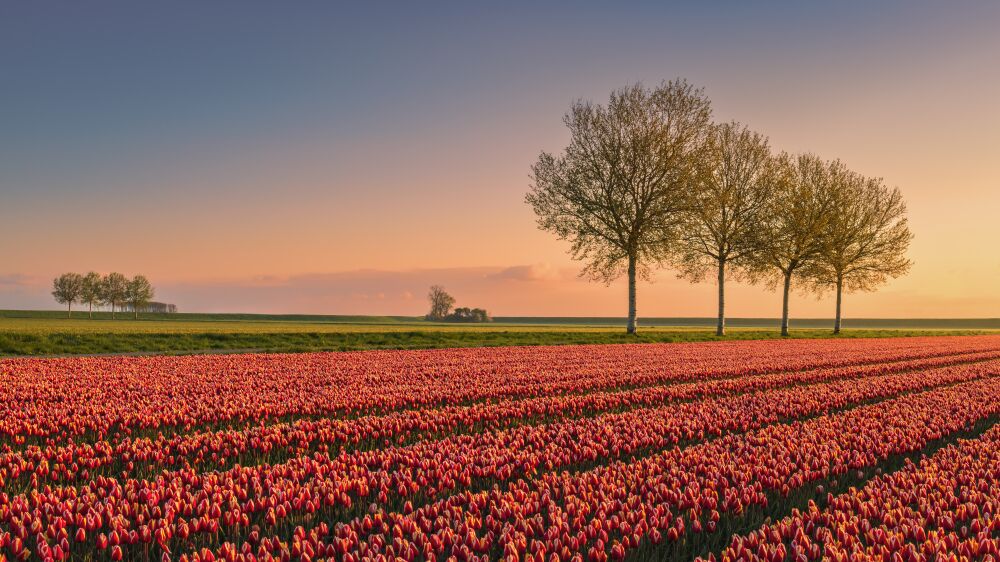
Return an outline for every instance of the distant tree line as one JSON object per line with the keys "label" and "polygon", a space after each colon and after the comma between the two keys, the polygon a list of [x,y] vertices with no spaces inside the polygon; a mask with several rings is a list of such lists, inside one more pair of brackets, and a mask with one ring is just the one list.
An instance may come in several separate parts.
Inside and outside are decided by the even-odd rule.
{"label": "distant tree line", "polygon": [[[142,309],[142,312],[166,314],[176,313],[178,310],[175,304],[151,301]],[[126,304],[125,311],[130,311],[131,306]]]}
{"label": "distant tree line", "polygon": [[426,316],[426,320],[445,322],[483,323],[492,321],[491,317],[486,310],[479,308],[458,307],[452,310],[455,300],[442,286],[434,285],[430,289],[428,296],[431,306],[431,310]]}
{"label": "distant tree line", "polygon": [[94,307],[109,306],[114,319],[117,312],[131,311],[137,319],[140,312],[176,312],[176,305],[152,302],[155,292],[153,287],[145,276],[139,275],[129,278],[120,273],[111,273],[102,276],[94,271],[84,275],[73,273],[64,273],[54,279],[52,295],[58,303],[66,305],[68,316],[72,317],[73,305],[78,303],[88,305],[88,314],[92,319]]}
{"label": "distant tree line", "polygon": [[912,263],[905,257],[912,235],[908,227],[905,203],[898,188],[887,187],[882,179],[861,175],[837,160],[825,160],[813,154],[773,153],[767,138],[737,122],[713,123],[709,98],[684,80],[673,80],[651,89],[636,85],[613,92],[606,107],[583,101],[573,103],[564,120],[570,131],[570,143],[559,156],[542,152],[532,169],[533,183],[525,199],[537,215],[539,227],[569,242],[572,256],[587,263],[582,274],[608,284],[625,273],[628,278],[628,333],[637,332],[636,281],[660,266],[674,267],[680,276],[696,282],[712,277],[718,285],[717,334],[725,334],[725,283],[729,277],[782,289],[781,333],[789,335],[789,294],[793,288],[819,292],[831,289],[836,295],[834,333],[840,333],[844,292],[867,291],[906,273]]}

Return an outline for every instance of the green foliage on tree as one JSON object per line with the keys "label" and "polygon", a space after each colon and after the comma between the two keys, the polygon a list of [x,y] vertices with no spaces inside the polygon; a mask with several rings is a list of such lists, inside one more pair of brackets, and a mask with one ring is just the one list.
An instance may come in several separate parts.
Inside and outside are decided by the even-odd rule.
{"label": "green foliage on tree", "polygon": [[102,279],[101,275],[95,272],[90,272],[83,277],[83,286],[80,301],[88,306],[88,316],[93,319],[93,306],[102,304]]}
{"label": "green foliage on tree", "polygon": [[489,314],[485,309],[479,308],[458,307],[444,319],[447,321],[469,323],[483,323],[493,321]]}
{"label": "green foliage on tree", "polygon": [[570,131],[570,143],[560,155],[542,152],[532,169],[533,184],[526,198],[536,214],[539,227],[569,242],[572,258],[586,262],[582,274],[608,284],[625,273],[628,278],[628,334],[637,330],[636,283],[638,277],[648,278],[653,267],[665,264],[679,238],[683,215],[693,207],[699,160],[710,128],[711,104],[702,91],[682,80],[673,80],[651,89],[636,84],[613,92],[606,106],[580,101],[573,104],[563,120]]}
{"label": "green foliage on tree", "polygon": [[841,333],[843,292],[872,291],[880,285],[907,272],[912,264],[906,254],[913,236],[908,227],[905,203],[899,188],[888,188],[880,178],[869,178],[850,171],[836,175],[831,185],[832,209],[822,236],[821,249],[817,259],[811,263],[808,273],[811,280],[819,289],[832,288],[836,296],[834,333]]}
{"label": "green foliage on tree", "polygon": [[582,101],[573,104],[563,120],[571,132],[569,144],[560,155],[542,152],[532,169],[533,182],[525,199],[537,216],[538,226],[569,242],[572,258],[586,262],[581,274],[608,284],[625,273],[628,277],[628,333],[636,332],[636,281],[657,266],[673,265],[681,276],[697,282],[713,276],[718,285],[717,336],[725,333],[725,284],[728,276],[754,283],[762,280],[782,290],[781,334],[789,335],[789,298],[793,286],[806,292],[834,288],[837,295],[835,334],[840,332],[842,293],[870,289],[907,272],[911,264],[905,255],[911,238],[901,191],[887,188],[880,179],[863,178],[838,161],[828,161],[810,153],[772,155],[766,138],[735,122],[712,125],[710,103],[702,91],[680,79],[649,89],[636,85],[613,92],[606,107]]}
{"label": "green foliage on tree", "polygon": [[125,299],[132,309],[136,319],[138,319],[140,310],[147,306],[154,296],[154,290],[149,281],[143,275],[137,275],[128,281]]}
{"label": "green foliage on tree", "polygon": [[67,315],[72,318],[72,306],[75,302],[79,302],[84,288],[84,278],[80,275],[76,273],[64,273],[53,280],[53,286],[52,295],[58,303],[67,305]]}
{"label": "green foliage on tree", "polygon": [[101,288],[101,301],[110,305],[113,319],[115,318],[115,313],[126,300],[128,294],[129,280],[121,273],[114,272],[107,275],[102,279]]}
{"label": "green foliage on tree", "polygon": [[765,137],[736,122],[712,126],[706,150],[702,152],[699,179],[695,192],[696,201],[686,218],[682,228],[674,262],[680,276],[693,281],[701,281],[714,274],[718,287],[718,306],[716,335],[725,335],[725,284],[727,277],[734,274],[738,279],[753,280],[753,262],[768,244],[760,225],[767,220],[777,189],[776,165]]}

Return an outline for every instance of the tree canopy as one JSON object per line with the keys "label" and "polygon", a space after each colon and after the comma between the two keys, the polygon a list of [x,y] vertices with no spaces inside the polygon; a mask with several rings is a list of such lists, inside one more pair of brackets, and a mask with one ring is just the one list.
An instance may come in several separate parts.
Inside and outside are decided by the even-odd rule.
{"label": "tree canopy", "polygon": [[727,275],[735,273],[740,277],[747,278],[754,260],[767,244],[765,233],[760,227],[767,219],[777,187],[774,161],[766,138],[739,123],[731,122],[713,126],[699,164],[699,179],[695,191],[695,202],[682,227],[675,255],[675,263],[679,275],[694,281],[703,281],[710,273],[715,273],[718,286],[717,336],[725,334],[725,283]]}
{"label": "tree canopy", "polygon": [[449,294],[445,290],[441,285],[434,285],[429,289],[428,298],[431,306],[430,311],[426,317],[428,320],[437,321],[443,321],[448,315],[456,300]]}
{"label": "tree canopy", "polygon": [[793,278],[802,272],[817,260],[823,248],[823,236],[826,231],[833,204],[831,187],[835,175],[845,173],[845,168],[838,162],[825,162],[816,155],[805,153],[794,156],[783,153],[777,157],[775,173],[776,191],[769,203],[765,220],[760,224],[766,241],[756,261],[756,269],[769,275],[771,282],[782,287],[783,299],[781,322],[781,335],[788,335],[789,325],[789,299]]}
{"label": "tree canopy", "polygon": [[728,276],[753,283],[763,281],[782,288],[781,332],[789,334],[789,296],[793,286],[806,292],[835,286],[837,294],[835,333],[840,330],[842,292],[871,289],[908,271],[910,263],[905,255],[912,236],[907,225],[901,191],[887,188],[881,180],[862,177],[837,160],[825,160],[811,153],[773,155],[766,137],[737,122],[711,123],[711,105],[703,91],[678,78],[650,89],[637,84],[612,92],[606,106],[577,100],[563,118],[571,137],[562,153],[542,152],[531,169],[532,182],[525,199],[536,214],[538,226],[569,242],[570,256],[585,263],[581,275],[609,284],[624,274],[628,277],[628,333],[636,333],[636,278],[647,278],[655,267],[672,265],[680,276],[697,282],[713,275],[718,285],[718,336],[725,333],[725,284]]}
{"label": "tree canopy", "polygon": [[888,188],[880,178],[868,178],[853,172],[846,171],[835,176],[831,186],[832,209],[827,220],[818,257],[810,264],[809,277],[819,288],[833,288],[836,294],[835,333],[841,332],[842,296],[844,292],[871,291],[888,280],[905,274],[912,265],[906,254],[913,236],[908,227],[905,203],[899,188]]}
{"label": "tree canopy", "polygon": [[79,302],[84,289],[84,279],[81,275],[74,273],[65,273],[54,279],[52,295],[58,303],[67,305],[67,312],[68,316],[72,317],[72,306],[75,302]]}
{"label": "tree canopy", "polygon": [[145,307],[154,297],[154,290],[147,278],[141,275],[137,275],[128,281],[125,300],[131,307],[137,319],[141,309]]}
{"label": "tree canopy", "polygon": [[703,91],[679,79],[649,89],[637,84],[613,92],[606,106],[578,100],[563,119],[570,132],[570,143],[560,156],[542,152],[532,168],[533,183],[526,199],[536,214],[539,227],[569,241],[572,258],[586,262],[582,275],[608,283],[627,273],[629,281],[629,334],[636,331],[636,277],[646,277],[653,266],[664,264],[678,240],[683,214],[692,208],[699,160],[710,126],[711,106]]}

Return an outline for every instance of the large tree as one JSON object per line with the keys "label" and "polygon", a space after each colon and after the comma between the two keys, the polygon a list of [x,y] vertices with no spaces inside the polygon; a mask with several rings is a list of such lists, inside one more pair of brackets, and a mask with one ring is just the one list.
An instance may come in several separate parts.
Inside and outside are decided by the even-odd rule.
{"label": "large tree", "polygon": [[664,263],[678,240],[682,215],[692,207],[696,168],[710,125],[711,107],[703,91],[680,79],[649,89],[637,84],[611,93],[607,107],[583,101],[574,103],[563,120],[570,131],[570,143],[560,156],[542,152],[532,169],[533,184],[525,199],[536,212],[539,227],[570,242],[572,258],[586,262],[582,275],[609,284],[624,273],[628,275],[628,334],[636,333],[636,279],[648,276],[652,266]]}
{"label": "large tree", "polygon": [[93,306],[102,304],[102,279],[99,273],[93,272],[89,272],[83,279],[83,285],[80,297],[80,302],[88,305],[88,316],[92,319]]}
{"label": "large tree", "polygon": [[840,334],[842,319],[842,296],[845,291],[871,291],[891,278],[899,277],[909,270],[911,263],[905,255],[912,237],[906,218],[906,206],[899,188],[888,188],[880,178],[868,178],[856,173],[841,171],[832,182],[832,209],[823,234],[821,250],[817,259],[811,264],[809,272],[811,278],[820,288],[833,288],[836,294],[835,334]]}
{"label": "large tree", "polygon": [[101,288],[101,300],[111,305],[112,319],[116,318],[115,317],[116,308],[126,301],[128,289],[129,281],[123,274],[114,272],[109,274],[102,279]]}
{"label": "large tree", "polygon": [[758,270],[770,272],[773,282],[781,285],[783,297],[782,306],[781,335],[789,336],[789,300],[793,279],[817,261],[823,249],[823,238],[832,208],[831,185],[832,177],[844,168],[839,162],[825,162],[815,155],[807,154],[792,156],[783,153],[776,159],[775,176],[776,194],[771,200],[760,228],[766,242],[754,263]]}
{"label": "large tree", "polygon": [[81,295],[83,288],[83,278],[80,274],[74,273],[64,273],[53,280],[53,288],[52,295],[58,303],[67,305],[68,316],[71,317],[72,313],[72,305],[80,300]]}
{"label": "large tree", "polygon": [[154,290],[147,278],[141,275],[136,275],[127,283],[126,300],[133,310],[135,319],[139,319],[139,310],[147,306],[154,296]]}
{"label": "large tree", "polygon": [[441,321],[445,320],[456,300],[449,294],[445,290],[441,285],[434,285],[429,289],[428,297],[431,307],[430,311],[426,317],[428,320],[437,321]]}
{"label": "large tree", "polygon": [[711,273],[715,274],[718,290],[717,336],[725,334],[725,280],[730,272],[744,278],[752,277],[753,269],[744,267],[751,264],[766,242],[759,227],[767,218],[776,190],[773,158],[766,138],[741,124],[731,122],[712,127],[707,149],[703,155],[696,194],[697,200],[682,229],[676,263],[680,276],[696,281],[702,281]]}

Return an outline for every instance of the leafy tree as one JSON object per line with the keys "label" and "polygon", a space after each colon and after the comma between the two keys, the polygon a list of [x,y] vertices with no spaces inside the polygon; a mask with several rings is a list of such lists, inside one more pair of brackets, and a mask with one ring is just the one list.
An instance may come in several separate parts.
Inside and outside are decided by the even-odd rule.
{"label": "leafy tree", "polygon": [[455,322],[483,323],[492,321],[487,311],[481,308],[458,307],[444,319]]}
{"label": "leafy tree", "polygon": [[837,174],[832,183],[832,208],[822,239],[822,246],[818,258],[810,267],[809,275],[819,287],[833,288],[836,293],[836,310],[834,333],[840,334],[842,321],[842,296],[845,291],[871,291],[891,278],[899,277],[909,270],[911,263],[905,255],[913,236],[908,227],[905,203],[899,188],[888,188],[880,178],[867,178],[854,172]]}
{"label": "leafy tree", "polygon": [[468,322],[472,320],[472,312],[470,308],[466,307],[457,307],[453,312],[446,317],[447,320],[452,321],[464,322]]}
{"label": "leafy tree", "polygon": [[430,312],[427,314],[426,319],[434,321],[441,321],[445,320],[456,300],[445,291],[443,287],[439,285],[435,285],[430,288],[428,296],[431,306]]}
{"label": "leafy tree", "polygon": [[536,213],[539,227],[570,242],[572,258],[587,262],[582,275],[609,284],[626,272],[628,279],[628,334],[636,333],[636,277],[648,278],[652,266],[664,263],[678,238],[682,216],[694,203],[692,195],[699,155],[710,126],[711,104],[701,91],[680,79],[649,89],[637,84],[611,93],[607,107],[578,100],[563,118],[572,138],[561,156],[542,152],[532,168],[533,183],[526,199]]}
{"label": "leafy tree", "polygon": [[88,315],[92,319],[93,306],[102,304],[101,296],[102,294],[102,279],[99,273],[93,272],[89,272],[83,279],[83,285],[80,297],[80,302],[88,305]]}
{"label": "leafy tree", "polygon": [[783,153],[776,159],[775,182],[776,190],[764,215],[766,219],[761,224],[761,231],[767,241],[755,260],[754,267],[757,271],[770,272],[773,284],[781,283],[783,295],[781,334],[787,337],[789,326],[789,299],[793,278],[815,263],[823,250],[824,238],[832,207],[831,187],[832,177],[843,172],[844,166],[838,162],[825,162],[815,155],[803,154],[794,157]]}
{"label": "leafy tree", "polygon": [[64,273],[53,280],[53,288],[52,295],[58,303],[67,305],[68,318],[72,316],[72,305],[80,299],[83,288],[83,278],[80,274],[74,273]]}
{"label": "leafy tree", "polygon": [[137,320],[138,318],[140,309],[144,308],[154,297],[154,290],[147,278],[141,275],[137,275],[128,282],[126,294],[126,299],[133,311]]}
{"label": "leafy tree", "polygon": [[697,200],[684,225],[677,250],[676,264],[680,276],[695,281],[702,281],[711,273],[715,273],[718,289],[717,336],[725,334],[725,283],[729,267],[741,278],[752,278],[752,269],[748,269],[766,243],[758,226],[766,221],[776,190],[774,163],[766,138],[735,122],[714,126],[701,162],[702,172],[696,193]]}
{"label": "leafy tree", "polygon": [[126,301],[128,293],[129,281],[125,276],[120,273],[110,273],[102,279],[101,288],[101,300],[111,306],[112,320],[115,316],[116,306],[120,305]]}

